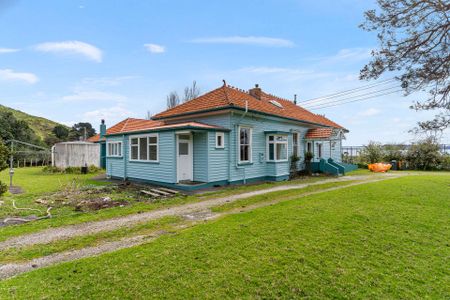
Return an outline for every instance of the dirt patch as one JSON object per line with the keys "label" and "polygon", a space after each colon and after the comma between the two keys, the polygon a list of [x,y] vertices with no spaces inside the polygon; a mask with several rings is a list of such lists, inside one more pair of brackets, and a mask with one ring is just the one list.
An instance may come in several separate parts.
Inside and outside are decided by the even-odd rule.
{"label": "dirt patch", "polygon": [[25,223],[36,220],[39,218],[35,215],[28,215],[30,216],[22,217],[12,216],[0,219],[0,227],[8,226],[13,225],[17,225]]}
{"label": "dirt patch", "polygon": [[115,201],[113,200],[109,197],[106,197],[102,198],[96,198],[87,200],[83,200],[75,204],[75,210],[84,212],[89,211],[93,211],[107,208],[116,207],[123,207],[130,204],[130,202],[126,201]]}

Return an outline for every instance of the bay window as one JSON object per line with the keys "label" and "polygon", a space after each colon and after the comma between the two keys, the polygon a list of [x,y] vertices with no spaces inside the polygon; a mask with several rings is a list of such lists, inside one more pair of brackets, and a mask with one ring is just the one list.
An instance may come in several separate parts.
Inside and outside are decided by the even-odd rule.
{"label": "bay window", "polygon": [[134,136],[130,137],[130,161],[141,161],[158,162],[158,134],[151,134],[149,135]]}
{"label": "bay window", "polygon": [[268,135],[267,138],[267,143],[268,161],[287,161],[288,157],[288,146],[287,135]]}
{"label": "bay window", "polygon": [[252,129],[248,127],[240,127],[239,130],[239,162],[244,163],[253,161],[252,160]]}

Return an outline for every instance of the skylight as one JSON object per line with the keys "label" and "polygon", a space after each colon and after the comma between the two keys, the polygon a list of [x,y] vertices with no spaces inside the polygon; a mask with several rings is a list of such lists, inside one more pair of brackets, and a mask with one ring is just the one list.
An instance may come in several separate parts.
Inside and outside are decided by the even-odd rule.
{"label": "skylight", "polygon": [[274,100],[270,100],[269,102],[274,105],[278,107],[279,108],[283,108],[282,103],[281,105],[278,101]]}

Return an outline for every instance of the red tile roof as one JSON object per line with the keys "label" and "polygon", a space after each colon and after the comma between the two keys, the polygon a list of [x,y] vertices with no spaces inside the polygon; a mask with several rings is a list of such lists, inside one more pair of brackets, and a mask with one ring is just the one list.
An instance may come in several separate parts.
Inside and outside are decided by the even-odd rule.
{"label": "red tile roof", "polygon": [[167,124],[162,121],[158,121],[142,119],[128,118],[107,129],[106,135],[119,134],[126,133],[143,131],[148,130],[154,130],[169,129],[184,128],[186,127],[191,128],[205,129],[228,130],[224,128],[217,126],[202,123],[198,122],[187,122],[171,124]]}
{"label": "red tile roof", "polygon": [[[249,111],[254,111],[296,120],[300,121],[304,121],[321,125],[344,129],[343,127],[323,116],[315,114],[295,104],[291,101],[261,91],[261,95],[260,99],[253,96],[248,92],[224,84],[224,85],[199,97],[167,110],[158,114],[153,117],[155,120],[168,118],[187,114],[215,109],[236,108],[245,109],[247,102]],[[275,101],[281,104],[281,108],[276,105],[270,101]]]}
{"label": "red tile roof", "polygon": [[95,143],[100,141],[100,135],[98,134],[95,135],[87,139],[87,142],[90,142]]}
{"label": "red tile roof", "polygon": [[332,128],[316,128],[312,129],[309,129],[305,137],[307,139],[326,139],[331,137],[333,131]]}

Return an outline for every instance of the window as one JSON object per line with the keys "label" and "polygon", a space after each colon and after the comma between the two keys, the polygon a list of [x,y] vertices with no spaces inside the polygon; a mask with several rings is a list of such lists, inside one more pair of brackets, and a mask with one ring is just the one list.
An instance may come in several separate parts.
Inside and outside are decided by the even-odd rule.
{"label": "window", "polygon": [[293,135],[293,154],[298,156],[298,133],[294,132]]}
{"label": "window", "polygon": [[318,148],[318,157],[321,158],[322,158],[322,144],[320,143],[317,144]]}
{"label": "window", "polygon": [[122,142],[109,142],[107,148],[107,156],[112,157],[122,157]]}
{"label": "window", "polygon": [[288,146],[287,135],[269,135],[267,139],[268,155],[268,161],[286,161],[288,156]]}
{"label": "window", "polygon": [[309,142],[307,144],[307,152],[313,153],[312,152],[312,144],[313,143]]}
{"label": "window", "polygon": [[224,148],[224,133],[222,132],[216,132],[216,148]]}
{"label": "window", "polygon": [[132,137],[130,139],[130,160],[139,161],[158,161],[158,137],[155,133],[151,135],[147,135]]}
{"label": "window", "polygon": [[281,105],[278,101],[274,100],[270,100],[269,102],[275,106],[279,108],[283,108],[282,103]]}
{"label": "window", "polygon": [[239,162],[251,162],[252,160],[252,149],[251,145],[252,141],[252,129],[247,127],[240,127],[239,130]]}

